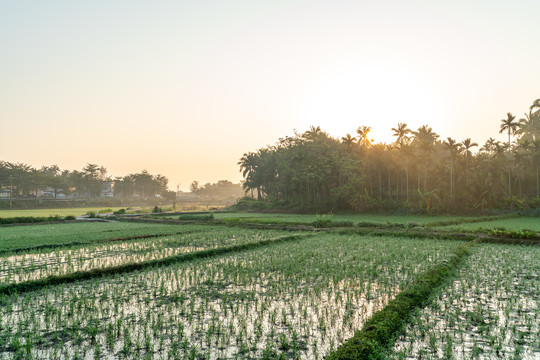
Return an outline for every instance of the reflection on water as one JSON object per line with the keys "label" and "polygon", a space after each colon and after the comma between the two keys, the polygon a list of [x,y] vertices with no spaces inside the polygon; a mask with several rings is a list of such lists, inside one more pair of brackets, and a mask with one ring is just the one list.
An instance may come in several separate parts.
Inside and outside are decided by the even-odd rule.
{"label": "reflection on water", "polygon": [[116,358],[193,359],[276,358],[321,359],[330,351],[352,336],[374,312],[381,308],[421,271],[430,266],[428,255],[435,261],[446,255],[457,243],[417,240],[346,237],[320,235],[314,238],[291,242],[213,259],[197,261],[119,276],[48,288],[41,291],[3,299],[0,311],[0,355],[11,357],[18,352],[38,358],[70,359],[75,358]]}
{"label": "reflection on water", "polygon": [[416,314],[405,335],[398,339],[394,348],[397,359],[437,358],[474,359],[540,359],[540,311],[539,307],[540,281],[540,249],[536,247],[525,247],[513,245],[489,245],[485,244],[468,259],[456,280],[429,306]]}

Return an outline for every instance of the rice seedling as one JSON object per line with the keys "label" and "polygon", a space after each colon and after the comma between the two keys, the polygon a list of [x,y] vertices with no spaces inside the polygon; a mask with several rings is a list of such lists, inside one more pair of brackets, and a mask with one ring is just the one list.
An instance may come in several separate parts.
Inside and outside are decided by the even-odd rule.
{"label": "rice seedling", "polygon": [[[29,293],[2,296],[0,312],[0,356],[11,358],[27,346],[29,355],[35,358],[141,358],[170,359],[279,358],[320,359],[348,338],[419,273],[449,254],[459,243],[454,242],[328,234],[320,234],[314,237],[257,248],[247,251],[115,276],[49,287]],[[238,238],[238,229],[222,229],[236,232]],[[253,236],[253,232],[246,232],[246,237]]]}
{"label": "rice seedling", "polygon": [[184,234],[122,241],[108,242],[103,245],[74,246],[58,250],[0,256],[0,284],[10,284],[41,279],[51,276],[60,276],[76,272],[81,272],[118,266],[133,263],[140,263],[175,256],[186,253],[263,240],[283,235],[283,232],[275,231],[238,230],[204,227],[189,227]]}
{"label": "rice seedling", "polygon": [[474,253],[470,256],[454,281],[450,284],[424,309],[416,313],[405,334],[395,341],[393,359],[401,358],[412,359],[421,356],[429,358],[466,359],[472,358],[489,359],[497,358],[512,359],[536,359],[540,357],[540,309],[539,304],[540,284],[538,277],[540,273],[540,248],[531,246],[483,244],[473,249]]}

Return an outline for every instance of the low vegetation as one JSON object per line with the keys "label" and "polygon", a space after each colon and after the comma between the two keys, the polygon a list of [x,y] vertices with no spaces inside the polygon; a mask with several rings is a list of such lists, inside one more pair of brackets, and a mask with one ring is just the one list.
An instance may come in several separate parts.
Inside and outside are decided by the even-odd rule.
{"label": "low vegetation", "polygon": [[[55,358],[229,359],[238,358],[269,359],[396,359],[405,358],[534,357],[538,342],[538,305],[534,296],[538,291],[536,277],[540,239],[525,231],[494,227],[483,231],[453,228],[473,224],[513,222],[514,226],[521,218],[354,215],[300,215],[217,213],[127,216],[128,222],[79,222],[0,227],[0,358]],[[527,241],[534,246],[486,244],[490,241],[516,243]]]}

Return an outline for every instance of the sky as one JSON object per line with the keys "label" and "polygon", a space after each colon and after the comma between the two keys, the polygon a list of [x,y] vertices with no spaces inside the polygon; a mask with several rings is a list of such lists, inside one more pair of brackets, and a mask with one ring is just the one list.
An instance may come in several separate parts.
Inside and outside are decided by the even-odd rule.
{"label": "sky", "polygon": [[194,179],[204,184],[224,179],[236,182],[242,179],[237,163],[242,154],[275,143],[278,139],[317,126],[339,138],[363,125],[372,127],[372,136],[376,142],[393,142],[391,128],[402,122],[414,129],[428,123],[442,138],[451,137],[461,141],[469,137],[482,145],[490,136],[502,141],[507,138],[498,132],[500,120],[510,111],[519,118],[540,95],[540,29],[536,15],[540,13],[540,0],[444,1],[396,0],[365,1],[319,0],[226,1],[52,1],[0,0],[0,160],[25,163],[38,167],[57,163],[62,169],[80,169],[88,162],[105,166],[112,177],[144,170],[169,177],[169,188],[186,190]]}

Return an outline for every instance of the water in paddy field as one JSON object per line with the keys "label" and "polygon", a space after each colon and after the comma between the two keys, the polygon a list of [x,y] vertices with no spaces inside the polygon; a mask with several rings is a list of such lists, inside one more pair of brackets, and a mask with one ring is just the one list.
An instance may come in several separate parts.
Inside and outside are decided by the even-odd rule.
{"label": "water in paddy field", "polygon": [[513,245],[485,245],[480,247],[468,260],[452,284],[445,288],[434,302],[416,314],[413,321],[408,327],[405,335],[399,338],[394,347],[395,359],[413,359],[424,357],[467,359],[471,358],[486,359],[540,359],[540,309],[539,305],[540,283],[540,251],[538,247],[525,247]]}
{"label": "water in paddy field", "polygon": [[11,344],[0,349],[3,355],[13,356],[14,345],[22,351],[29,340],[30,354],[42,358],[93,358],[97,354],[104,358],[187,358],[201,356],[213,359],[224,358],[275,358],[282,354],[288,358],[319,359],[351,336],[377,310],[383,307],[416,274],[447,254],[457,244],[429,241],[333,237],[324,235],[310,239],[267,247],[252,251],[117,276],[49,288],[6,299],[0,313],[4,344]]}

